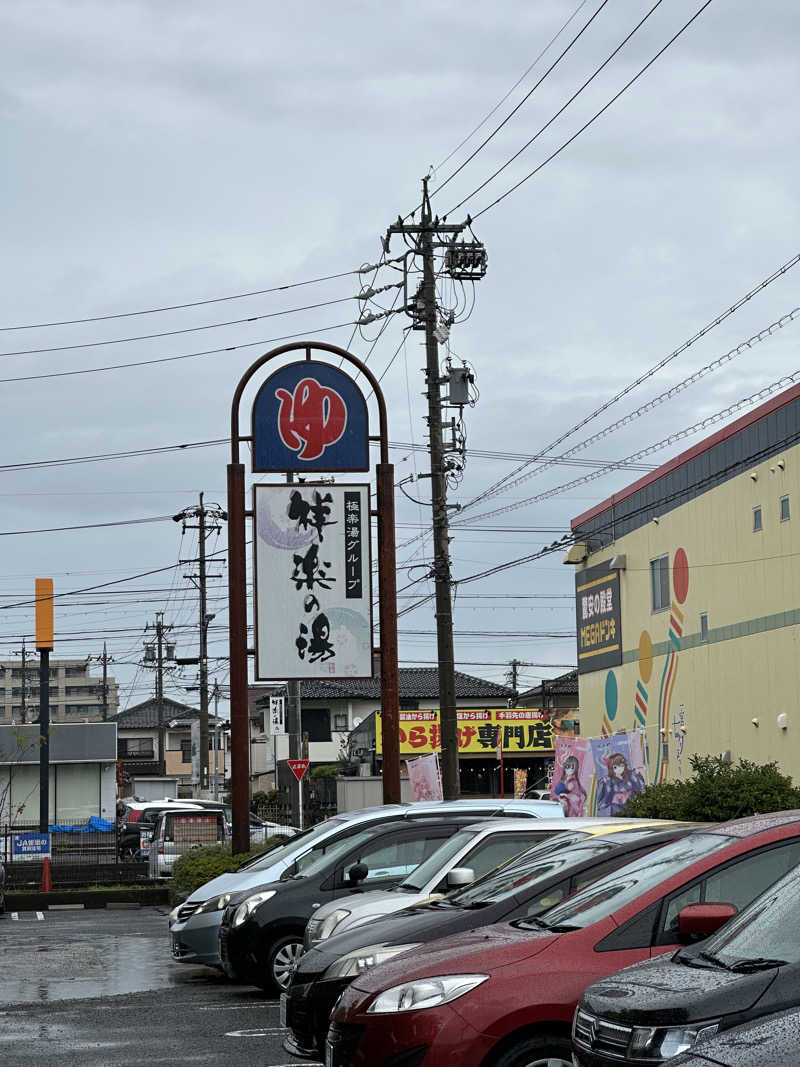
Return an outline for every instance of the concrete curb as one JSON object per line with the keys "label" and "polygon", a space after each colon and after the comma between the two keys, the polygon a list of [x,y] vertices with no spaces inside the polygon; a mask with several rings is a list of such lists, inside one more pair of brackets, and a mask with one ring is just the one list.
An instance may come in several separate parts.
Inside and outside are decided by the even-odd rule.
{"label": "concrete curb", "polygon": [[169,903],[167,887],[149,887],[144,889],[119,890],[115,891],[69,892],[54,891],[50,893],[32,892],[28,893],[14,892],[6,893],[6,911],[78,910],[113,909],[133,909],[145,906],[165,906]]}

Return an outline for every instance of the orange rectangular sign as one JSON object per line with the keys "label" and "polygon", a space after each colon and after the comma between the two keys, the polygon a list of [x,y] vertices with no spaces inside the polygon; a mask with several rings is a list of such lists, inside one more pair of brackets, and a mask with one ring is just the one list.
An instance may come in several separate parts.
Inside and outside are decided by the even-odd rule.
{"label": "orange rectangular sign", "polygon": [[36,578],[35,583],[35,637],[37,650],[52,650],[54,646],[53,580],[48,578],[42,579]]}

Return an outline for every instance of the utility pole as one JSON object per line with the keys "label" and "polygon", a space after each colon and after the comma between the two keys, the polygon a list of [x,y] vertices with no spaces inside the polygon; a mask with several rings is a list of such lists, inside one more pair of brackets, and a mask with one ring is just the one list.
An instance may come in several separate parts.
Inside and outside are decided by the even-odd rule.
{"label": "utility pole", "polygon": [[512,693],[512,707],[516,707],[518,702],[519,695],[518,688],[518,671],[522,663],[516,659],[512,659],[509,664],[510,669],[508,676],[511,685]]}
{"label": "utility pole", "polygon": [[[204,506],[204,493],[200,492],[198,506],[186,509],[172,517],[174,521],[182,523],[182,529],[197,529],[199,539],[198,562],[198,574],[185,576],[195,583],[199,593],[199,651],[200,745],[200,793],[209,789],[209,701],[207,644],[208,626],[216,615],[207,613],[207,584],[206,541],[211,532],[219,532],[222,521],[226,521],[227,515],[219,505]],[[192,518],[197,518],[197,526],[186,521]]]}
{"label": "utility pole", "polygon": [[104,640],[103,652],[102,655],[96,657],[88,656],[88,662],[97,662],[101,664],[103,670],[101,690],[102,700],[101,706],[102,718],[104,722],[108,721],[108,664],[114,662],[113,656],[109,656],[107,652],[107,644]]}
{"label": "utility pole", "polygon": [[149,665],[155,664],[156,677],[155,682],[155,696],[157,708],[158,749],[159,759],[159,774],[162,778],[166,776],[166,732],[164,718],[164,697],[163,688],[164,660],[174,661],[175,644],[167,641],[165,650],[164,634],[172,629],[171,625],[165,626],[163,620],[164,612],[157,612],[155,624],[147,624],[146,630],[155,629],[155,649],[153,643],[145,643],[144,664]]}
{"label": "utility pole", "polygon": [[[441,377],[437,334],[441,334],[438,319],[434,254],[436,247],[449,249],[446,268],[450,277],[476,280],[485,273],[485,251],[480,244],[456,244],[456,239],[470,224],[470,218],[459,224],[448,224],[432,216],[427,177],[423,181],[423,194],[420,223],[407,224],[401,219],[388,228],[383,248],[387,251],[392,233],[410,235],[416,239],[415,254],[422,257],[422,283],[413,305],[415,320],[425,332],[426,368],[433,538],[433,576],[435,584],[435,603],[442,755],[442,779],[444,800],[458,799],[460,792],[452,607],[452,584],[445,456],[443,442],[441,384],[449,382],[449,377]],[[463,273],[464,256],[457,254],[466,250],[480,261],[479,267]],[[443,234],[452,235],[446,243],[437,239]]]}

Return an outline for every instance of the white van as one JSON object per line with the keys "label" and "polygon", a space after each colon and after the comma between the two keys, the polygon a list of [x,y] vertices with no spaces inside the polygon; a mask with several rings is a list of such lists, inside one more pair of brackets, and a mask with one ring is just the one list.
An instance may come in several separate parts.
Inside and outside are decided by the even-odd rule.
{"label": "white van", "polygon": [[149,874],[152,879],[170,877],[176,859],[190,849],[206,845],[216,845],[224,843],[229,835],[224,810],[189,808],[182,810],[172,808],[161,811],[155,820],[149,852]]}

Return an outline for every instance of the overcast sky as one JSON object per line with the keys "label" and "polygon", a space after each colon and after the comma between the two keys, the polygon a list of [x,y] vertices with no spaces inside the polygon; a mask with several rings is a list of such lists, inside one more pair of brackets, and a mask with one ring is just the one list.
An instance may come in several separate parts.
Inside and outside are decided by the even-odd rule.
{"label": "overcast sky", "polygon": [[[416,204],[421,176],[433,166],[434,189],[520,100],[601,2],[570,0],[406,3],[194,3],[8,0],[0,8],[0,121],[2,125],[0,326],[13,326],[120,313],[228,295],[355,269],[378,258],[385,227]],[[798,252],[798,6],[791,0],[717,0],[617,103],[548,166],[474,224],[489,253],[489,274],[476,288],[474,313],[451,332],[453,354],[474,366],[481,399],[465,414],[470,447],[534,454],[679,345]],[[361,282],[352,277],[275,294],[128,319],[0,333],[4,465],[224,438],[234,383],[273,337],[354,321],[356,302],[183,335],[32,355],[5,355],[19,350],[86,344],[222,322],[355,295]],[[1,532],[170,515],[195,501],[198,490],[224,504],[226,448],[0,473]],[[558,554],[461,588],[455,630],[492,634],[455,639],[460,670],[501,681],[512,656],[524,661],[523,685],[558,674],[575,662],[575,638],[507,637],[502,632],[573,634],[573,574]],[[57,593],[146,572],[191,556],[197,539],[170,522],[1,538],[0,607],[32,594],[34,576],[54,576]],[[180,654],[193,655],[196,599],[183,567],[57,606],[55,656],[98,655],[107,637],[124,706],[152,693],[152,674],[137,669],[145,623],[159,610],[175,625]],[[550,118],[652,6],[640,0],[610,0],[574,48],[500,132],[433,201],[438,213],[450,212]],[[579,456],[619,460],[799,369],[795,323]],[[702,0],[665,0],[600,76],[528,150],[450,218],[478,212],[548,156],[614,95],[696,11]],[[568,530],[570,519],[639,475],[621,470],[544,501],[453,532],[453,569],[456,579],[535,550]],[[796,306],[799,266],[556,451],[565,450],[784,315]],[[424,443],[421,335],[413,331],[385,376],[392,441]],[[401,662],[434,663],[433,616],[427,605],[401,618]],[[510,461],[471,457],[455,500],[465,503],[514,466]],[[557,465],[491,501],[510,505],[588,471]],[[7,379],[151,360],[253,342],[251,348],[138,367],[20,382]],[[1,610],[0,656],[6,657],[32,629],[32,609]],[[487,124],[447,162],[442,162],[511,88],[572,14],[575,18]],[[213,592],[212,654],[226,656],[224,566]],[[397,316],[373,350],[369,364],[382,373],[401,340],[403,321]],[[419,525],[429,514],[398,495],[398,522]],[[408,449],[395,449],[398,478],[415,471]],[[181,700],[195,676],[187,669],[167,690]],[[430,556],[416,544],[397,553],[408,566]],[[650,457],[657,464],[700,438],[697,434]],[[373,325],[351,347],[364,357],[378,329]],[[346,346],[351,326],[321,336]],[[211,670],[224,682],[228,666],[221,658]],[[424,500],[428,482],[405,488]],[[551,600],[508,599],[546,593]]]}

